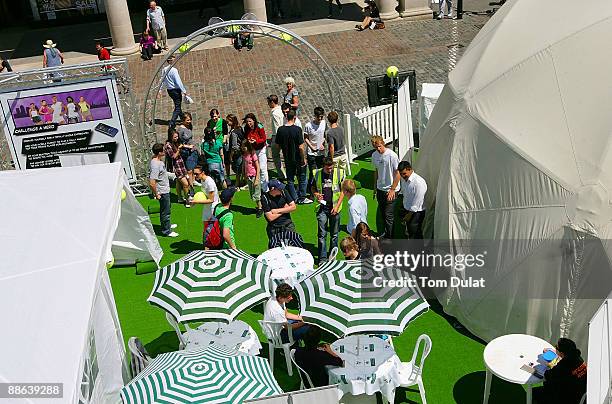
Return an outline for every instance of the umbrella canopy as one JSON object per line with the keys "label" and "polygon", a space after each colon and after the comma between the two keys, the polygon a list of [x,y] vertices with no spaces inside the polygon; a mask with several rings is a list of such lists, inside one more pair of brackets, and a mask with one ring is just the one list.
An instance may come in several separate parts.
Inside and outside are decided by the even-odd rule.
{"label": "umbrella canopy", "polygon": [[587,321],[612,289],[612,243],[612,145],[611,129],[612,80],[607,69],[612,63],[612,53],[600,51],[608,46],[607,38],[612,30],[612,1],[597,7],[581,7],[577,13],[573,0],[544,1],[510,0],[491,18],[474,39],[453,71],[437,103],[422,139],[417,171],[427,182],[425,233],[439,240],[453,240],[455,254],[469,253],[472,246],[461,240],[484,240],[489,246],[485,269],[436,271],[440,276],[475,277],[485,279],[486,288],[450,287],[437,295],[445,311],[455,317],[474,334],[487,341],[506,333],[526,333],[554,341],[560,336],[572,338],[580,345],[587,342]]}
{"label": "umbrella canopy", "polygon": [[326,263],[296,287],[300,302],[301,314],[305,321],[316,324],[337,336],[360,333],[380,333],[397,335],[401,333],[411,320],[428,309],[429,305],[419,290],[405,285],[401,287],[380,287],[381,280],[400,280],[406,278],[406,273],[396,268],[385,268],[380,271],[374,270],[370,261],[332,261]]}
{"label": "umbrella canopy", "polygon": [[121,391],[121,398],[125,404],[140,403],[180,403],[239,404],[245,400],[265,397],[283,393],[276,381],[266,359],[241,353],[227,348],[212,345],[202,349],[172,352],[159,355]]}
{"label": "umbrella canopy", "polygon": [[157,272],[154,287],[148,301],[171,313],[179,321],[232,321],[242,312],[270,296],[269,283],[271,269],[264,264],[242,251],[228,249],[219,250],[196,251],[163,268]]}

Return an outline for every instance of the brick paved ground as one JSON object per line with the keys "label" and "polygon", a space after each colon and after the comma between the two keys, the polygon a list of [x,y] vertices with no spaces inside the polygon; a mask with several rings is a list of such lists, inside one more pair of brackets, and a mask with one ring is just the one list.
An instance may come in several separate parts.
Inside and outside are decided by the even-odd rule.
{"label": "brick paved ground", "polygon": [[[230,47],[192,51],[179,62],[178,66],[185,84],[196,103],[184,108],[194,114],[196,133],[200,136],[210,108],[217,107],[223,116],[229,113],[235,113],[240,117],[249,112],[253,112],[269,127],[268,109],[264,98],[270,94],[284,95],[285,89],[283,80],[286,75],[294,76],[301,95],[301,118],[306,119],[317,104],[329,109],[324,82],[313,66],[297,51],[284,43],[265,38],[257,41],[254,50],[238,52]],[[318,49],[339,77],[345,112],[354,111],[367,105],[365,80],[367,76],[383,73],[388,65],[395,65],[402,69],[412,69],[416,71],[418,84],[425,82],[445,82],[449,69],[489,17],[483,16],[465,16],[463,20],[430,20],[389,22],[384,30],[358,32],[348,31],[307,36],[307,40]],[[131,57],[130,66],[139,102],[143,100],[145,91],[160,58],[152,62],[143,62],[137,57]],[[168,119],[172,111],[168,96],[163,96],[158,106],[156,119]],[[163,133],[163,127],[157,133]]]}

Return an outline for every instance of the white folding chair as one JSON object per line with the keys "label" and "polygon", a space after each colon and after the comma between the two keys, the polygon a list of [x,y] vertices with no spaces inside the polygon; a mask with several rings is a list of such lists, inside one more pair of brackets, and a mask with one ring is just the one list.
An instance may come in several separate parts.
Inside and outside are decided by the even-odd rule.
{"label": "white folding chair", "polygon": [[[298,365],[295,359],[295,348],[290,351],[291,362],[297,367],[299,377],[301,382],[300,389],[303,390],[307,388],[313,388],[315,387],[308,373]],[[305,376],[306,380],[307,383],[304,383],[304,379],[303,376]]]}
{"label": "white folding chair", "polygon": [[[416,385],[418,386],[421,398],[423,404],[427,403],[425,394],[425,390],[422,378],[422,375],[424,363],[431,350],[432,342],[429,336],[425,334],[419,336],[416,342],[412,357],[410,362],[403,362],[398,374],[399,376],[400,386],[405,388]],[[423,340],[424,345],[418,367],[416,364],[417,356],[419,351],[420,345]]]}
{"label": "white folding chair", "polygon": [[[269,360],[271,368],[274,369],[274,357],[276,349],[282,349],[284,353],[289,377],[293,375],[290,353],[290,348],[294,343],[292,328],[287,322],[275,322],[258,320],[262,330],[268,341],[269,353]],[[287,329],[288,337],[288,342],[286,343],[282,342],[281,331],[285,328]]]}
{"label": "white folding chair", "polygon": [[335,260],[338,253],[338,248],[336,245],[330,252],[329,256],[328,257],[328,261],[333,261]]}
{"label": "white folding chair", "polygon": [[131,355],[131,359],[130,363],[131,367],[132,378],[141,372],[151,361],[151,357],[147,354],[146,350],[140,341],[137,337],[131,337],[128,341],[128,347]]}
{"label": "white folding chair", "polygon": [[[177,335],[179,342],[179,350],[182,350],[186,348],[187,342],[182,332],[181,332],[179,324],[175,317],[171,314],[167,312],[166,313],[166,318],[168,322],[175,331]],[[187,326],[187,332],[191,331],[190,330]]]}

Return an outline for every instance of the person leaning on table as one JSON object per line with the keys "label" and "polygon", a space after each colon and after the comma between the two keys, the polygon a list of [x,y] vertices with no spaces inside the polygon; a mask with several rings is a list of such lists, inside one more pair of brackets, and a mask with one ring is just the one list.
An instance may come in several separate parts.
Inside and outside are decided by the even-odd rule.
{"label": "person leaning on table", "polygon": [[[288,312],[286,308],[286,304],[293,300],[293,289],[290,285],[283,283],[276,288],[275,295],[266,302],[264,309],[264,321],[276,322],[278,323],[287,322],[292,329],[293,338],[296,342],[301,339],[310,327],[304,323],[301,316]],[[283,342],[288,343],[288,334],[287,330],[283,329],[281,335]]]}
{"label": "person leaning on table", "polygon": [[303,338],[304,343],[304,347],[297,348],[295,354],[295,359],[297,363],[310,377],[314,385],[308,387],[320,387],[329,385],[328,377],[325,366],[343,366],[343,361],[332,349],[329,344],[321,344],[321,331],[319,327],[313,325],[309,327]]}
{"label": "person leaning on table", "polygon": [[545,372],[544,377],[544,386],[533,389],[533,395],[534,403],[541,404],[578,404],[586,391],[587,375],[587,369],[585,361],[582,359],[580,350],[578,350],[574,341],[566,338],[560,338],[555,347],[555,351],[560,358],[559,362],[553,367]]}

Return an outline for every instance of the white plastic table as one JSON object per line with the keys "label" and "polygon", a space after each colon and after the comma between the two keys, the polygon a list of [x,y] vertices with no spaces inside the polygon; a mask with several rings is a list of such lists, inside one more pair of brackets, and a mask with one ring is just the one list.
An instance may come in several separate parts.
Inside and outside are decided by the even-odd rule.
{"label": "white plastic table", "polygon": [[400,383],[398,372],[401,367],[401,361],[395,353],[393,346],[388,342],[376,336],[356,335],[339,339],[330,346],[344,361],[344,367],[328,367],[329,384],[338,384],[339,396],[349,393],[355,396],[364,394],[372,395],[379,391],[387,400],[392,400],[396,388]]}
{"label": "white plastic table", "polygon": [[495,339],[488,343],[484,351],[484,360],[487,371],[486,372],[485,387],[483,404],[487,404],[490,392],[492,374],[508,382],[523,385],[527,385],[527,404],[532,404],[532,385],[542,383],[543,380],[522,369],[522,366],[531,363],[537,366],[544,366],[541,361],[540,357],[545,349],[553,349],[551,344],[537,337],[523,334],[509,334]]}
{"label": "white plastic table", "polygon": [[258,355],[262,347],[255,331],[246,323],[242,321],[237,320],[230,323],[207,322],[185,334],[186,344],[185,350],[190,349],[202,348],[212,344],[220,345],[253,355]]}
{"label": "white plastic table", "polygon": [[272,268],[271,279],[274,282],[271,282],[272,289],[275,289],[277,285],[284,282],[294,287],[300,282],[314,271],[314,258],[310,252],[301,248],[290,246],[282,246],[265,251],[257,259]]}

